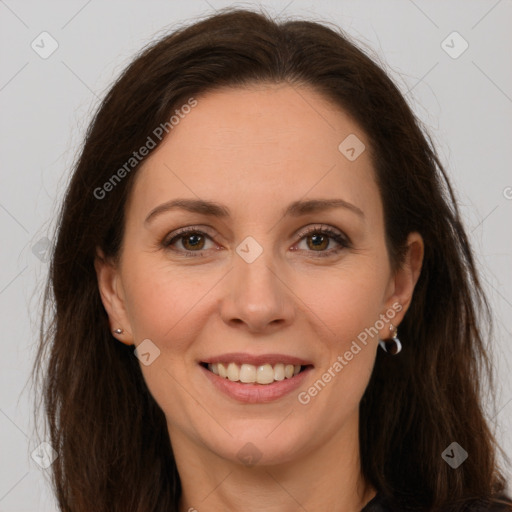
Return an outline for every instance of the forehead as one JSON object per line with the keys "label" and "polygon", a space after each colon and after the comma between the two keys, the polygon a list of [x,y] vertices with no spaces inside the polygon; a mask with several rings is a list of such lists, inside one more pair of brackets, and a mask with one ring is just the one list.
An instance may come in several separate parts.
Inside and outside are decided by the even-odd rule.
{"label": "forehead", "polygon": [[[224,88],[195,97],[197,104],[182,115],[162,143],[146,160],[138,173],[133,192],[133,208],[146,212],[157,204],[176,197],[190,197],[213,200],[228,205],[240,214],[263,214],[262,208],[269,211],[275,206],[280,212],[283,202],[287,203],[306,196],[328,198],[340,197],[366,209],[379,201],[366,136],[350,116],[311,88],[271,84],[260,84],[244,88]],[[343,141],[354,136],[367,147],[355,160],[351,160],[338,148]]]}

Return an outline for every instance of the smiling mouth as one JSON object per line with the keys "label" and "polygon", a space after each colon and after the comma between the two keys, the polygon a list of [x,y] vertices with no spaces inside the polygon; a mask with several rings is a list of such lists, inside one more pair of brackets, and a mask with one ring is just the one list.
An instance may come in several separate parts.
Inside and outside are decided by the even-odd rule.
{"label": "smiling mouth", "polygon": [[227,363],[210,363],[204,362],[200,364],[214,374],[231,381],[249,384],[259,384],[266,385],[292,378],[307,369],[312,367],[312,365],[295,365],[282,363],[278,363],[273,365],[265,364],[257,366],[250,364],[238,364],[233,362]]}

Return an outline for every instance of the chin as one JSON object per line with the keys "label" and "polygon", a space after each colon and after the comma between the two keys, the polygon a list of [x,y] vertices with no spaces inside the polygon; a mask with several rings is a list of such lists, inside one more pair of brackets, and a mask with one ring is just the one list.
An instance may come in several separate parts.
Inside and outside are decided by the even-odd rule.
{"label": "chin", "polygon": [[255,465],[260,466],[268,466],[288,463],[299,457],[306,447],[307,439],[301,439],[302,436],[293,435],[294,430],[290,431],[290,426],[284,427],[278,427],[282,418],[274,423],[275,432],[268,428],[268,421],[263,425],[257,421],[253,422],[253,427],[248,427],[244,421],[244,429],[239,429],[244,435],[223,436],[223,440],[217,439],[204,440],[205,444],[217,455],[234,463],[251,467]]}

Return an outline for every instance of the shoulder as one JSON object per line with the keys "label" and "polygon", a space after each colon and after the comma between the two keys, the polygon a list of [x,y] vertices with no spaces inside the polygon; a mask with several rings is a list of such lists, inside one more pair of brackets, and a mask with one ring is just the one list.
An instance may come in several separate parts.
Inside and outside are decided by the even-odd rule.
{"label": "shoulder", "polygon": [[[512,512],[512,501],[508,496],[502,495],[494,498],[492,501],[476,500],[469,501],[465,503],[443,509],[446,512]],[[360,512],[426,512],[426,508],[418,508],[410,507],[391,498],[386,498],[378,493]]]}

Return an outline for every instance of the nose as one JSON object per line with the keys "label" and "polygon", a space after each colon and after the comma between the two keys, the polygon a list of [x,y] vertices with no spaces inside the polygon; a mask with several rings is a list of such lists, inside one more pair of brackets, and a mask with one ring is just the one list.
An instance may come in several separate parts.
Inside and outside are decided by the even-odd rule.
{"label": "nose", "polygon": [[229,274],[229,278],[226,284],[226,293],[222,301],[221,314],[223,321],[233,327],[243,327],[252,333],[268,333],[286,326],[292,323],[294,315],[294,296],[290,288],[286,285],[283,273],[279,271],[278,266],[273,260],[272,252],[264,250],[256,260],[248,262],[235,253],[233,263],[234,267]]}

